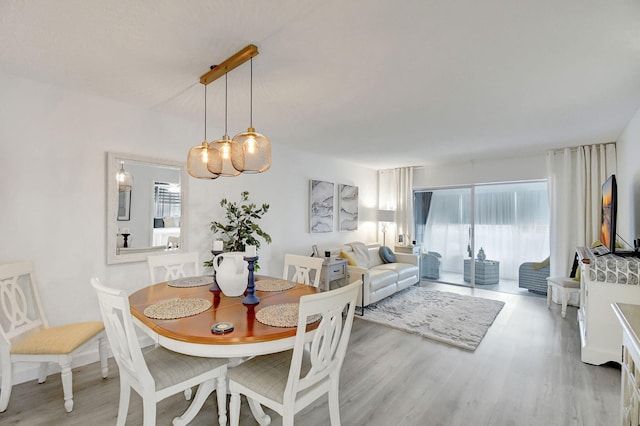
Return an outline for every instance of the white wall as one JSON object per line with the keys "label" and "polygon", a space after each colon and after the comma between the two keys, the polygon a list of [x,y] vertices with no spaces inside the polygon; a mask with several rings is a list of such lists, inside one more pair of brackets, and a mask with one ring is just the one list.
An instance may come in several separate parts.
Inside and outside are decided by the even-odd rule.
{"label": "white wall", "polygon": [[[133,291],[147,285],[149,279],[146,263],[107,265],[105,256],[106,184],[106,152],[111,151],[184,161],[190,147],[201,143],[202,123],[184,121],[152,111],[0,73],[0,90],[3,100],[0,104],[0,222],[2,226],[2,243],[0,247],[0,264],[27,259],[34,262],[45,310],[52,325],[100,319],[96,297],[89,283],[90,277],[96,275],[107,285]],[[243,190],[249,191],[251,200],[257,203],[269,203],[271,208],[260,225],[273,237],[273,243],[260,249],[260,273],[281,275],[284,253],[310,254],[312,243],[322,248],[354,240],[373,241],[376,235],[374,222],[360,224],[358,231],[345,233],[312,234],[308,232],[308,188],[310,178],[360,186],[360,208],[374,207],[377,196],[377,175],[375,171],[334,159],[280,148],[278,135],[268,135],[272,142],[273,165],[267,173],[212,180],[189,179],[188,210],[188,249],[200,252],[202,260],[210,255],[211,243],[210,220],[223,218],[219,202],[224,197],[236,201]]]}
{"label": "white wall", "polygon": [[618,212],[617,233],[623,238],[631,244],[633,239],[640,238],[640,110],[638,110],[618,139],[617,146],[617,156],[618,172],[617,176],[618,194]]}
{"label": "white wall", "polygon": [[547,175],[546,168],[545,153],[522,155],[517,157],[488,160],[477,160],[466,162],[421,167],[414,170],[414,189],[428,189],[442,187],[485,183],[519,181],[526,180],[546,179]]}

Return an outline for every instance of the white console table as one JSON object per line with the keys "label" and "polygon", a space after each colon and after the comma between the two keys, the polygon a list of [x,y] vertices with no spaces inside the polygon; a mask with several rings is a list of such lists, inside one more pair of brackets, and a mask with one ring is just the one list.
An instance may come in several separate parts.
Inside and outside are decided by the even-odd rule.
{"label": "white console table", "polygon": [[621,363],[622,328],[611,307],[612,303],[640,304],[640,284],[639,280],[640,258],[624,258],[609,254],[597,257],[589,248],[581,247],[577,249],[581,269],[580,292],[580,306],[578,312],[578,319],[581,337],[581,360],[586,363],[598,365],[611,361]]}

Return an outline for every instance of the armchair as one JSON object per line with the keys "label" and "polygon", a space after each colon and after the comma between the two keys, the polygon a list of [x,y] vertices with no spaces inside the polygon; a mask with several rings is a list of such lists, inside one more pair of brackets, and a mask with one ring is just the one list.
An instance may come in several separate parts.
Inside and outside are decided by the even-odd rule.
{"label": "armchair", "polygon": [[526,262],[520,265],[519,270],[519,287],[528,289],[529,292],[545,295],[547,294],[547,285],[548,287],[547,279],[550,275],[550,268],[549,261],[546,260],[542,262]]}
{"label": "armchair", "polygon": [[430,251],[423,255],[422,260],[422,277],[429,279],[439,279],[442,271],[441,258],[442,257],[439,253]]}

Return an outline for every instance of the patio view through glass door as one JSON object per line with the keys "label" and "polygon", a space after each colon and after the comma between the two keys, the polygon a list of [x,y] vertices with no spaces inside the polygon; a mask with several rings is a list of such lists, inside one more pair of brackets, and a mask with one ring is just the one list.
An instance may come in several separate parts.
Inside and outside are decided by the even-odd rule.
{"label": "patio view through glass door", "polygon": [[549,256],[549,212],[546,181],[475,185],[462,188],[450,188],[415,191],[416,240],[423,245],[425,253],[432,252],[440,256],[441,272],[439,277],[425,275],[428,254],[423,260],[423,278],[454,284],[472,286],[513,293],[527,293],[526,289],[518,289],[518,267],[525,262],[540,262]]}

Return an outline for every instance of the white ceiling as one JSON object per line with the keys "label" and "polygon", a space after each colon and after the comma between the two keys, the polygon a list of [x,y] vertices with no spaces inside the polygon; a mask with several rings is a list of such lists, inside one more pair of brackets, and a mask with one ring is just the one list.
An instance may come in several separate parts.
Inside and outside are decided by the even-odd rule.
{"label": "white ceiling", "polygon": [[[640,105],[640,0],[312,0],[38,0],[1,0],[0,9],[0,71],[71,88],[203,123],[204,88],[197,81],[209,68],[252,42],[261,52],[254,60],[254,128],[270,137],[272,144],[335,155],[376,169],[538,153],[550,148],[615,140]],[[249,120],[249,63],[229,73],[229,135],[245,130]],[[208,140],[217,139],[224,131],[224,78],[208,86]],[[185,142],[185,151],[200,141]]]}

